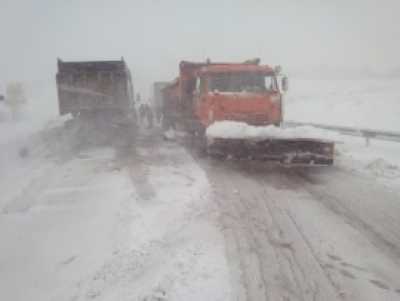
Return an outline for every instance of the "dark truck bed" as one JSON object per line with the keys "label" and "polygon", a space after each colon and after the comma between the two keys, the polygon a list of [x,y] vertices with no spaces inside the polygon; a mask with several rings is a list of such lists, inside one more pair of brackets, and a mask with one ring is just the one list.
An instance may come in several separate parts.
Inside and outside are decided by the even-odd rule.
{"label": "dark truck bed", "polygon": [[88,114],[108,113],[122,115],[130,115],[134,109],[133,96],[133,87],[130,72],[124,60],[107,61],[64,62],[58,58],[58,71],[56,77],[60,115],[71,113],[74,117],[79,115]]}

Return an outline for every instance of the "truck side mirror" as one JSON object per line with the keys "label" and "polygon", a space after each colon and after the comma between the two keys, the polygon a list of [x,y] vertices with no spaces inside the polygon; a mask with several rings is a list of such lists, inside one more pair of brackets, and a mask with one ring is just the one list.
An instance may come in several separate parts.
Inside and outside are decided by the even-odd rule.
{"label": "truck side mirror", "polygon": [[4,95],[1,95],[0,93],[0,101],[4,101],[5,99]]}
{"label": "truck side mirror", "polygon": [[288,91],[289,85],[288,79],[285,75],[282,79],[281,86],[283,91],[286,92]]}

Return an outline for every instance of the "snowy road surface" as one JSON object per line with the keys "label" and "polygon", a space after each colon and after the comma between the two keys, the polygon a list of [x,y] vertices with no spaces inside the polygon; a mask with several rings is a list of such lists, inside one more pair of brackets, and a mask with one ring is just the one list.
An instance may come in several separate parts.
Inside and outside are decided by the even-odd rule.
{"label": "snowy road surface", "polygon": [[13,178],[4,177],[0,182],[0,189],[6,192],[0,200],[0,300],[258,300],[400,300],[400,194],[366,176],[336,167],[321,169],[288,169],[256,163],[221,161],[192,155],[177,143],[164,141],[154,132],[144,132],[132,143],[86,149],[76,148],[69,155],[41,154],[40,148],[9,171]]}
{"label": "snowy road surface", "polygon": [[364,179],[336,168],[321,170],[294,171],[275,167],[264,167],[257,164],[212,161],[200,163],[205,167],[214,191],[214,200],[219,205],[220,219],[225,237],[227,256],[231,271],[232,285],[239,300],[399,300],[400,296],[400,234],[400,204],[398,195],[379,186],[369,179]]}
{"label": "snowy road surface", "polygon": [[45,135],[46,140],[56,138],[55,153],[41,153],[42,147],[34,147],[31,156],[22,160],[17,158],[9,171],[10,178],[2,171],[0,190],[5,192],[2,196],[0,204],[0,300],[205,300],[230,300],[229,273],[225,259],[223,236],[218,228],[216,210],[209,196],[210,188],[204,173],[184,150],[173,143],[160,145],[151,140],[148,144],[144,138],[138,138],[134,145],[122,143],[111,147],[82,148],[80,143],[70,151],[66,146],[71,142],[68,135],[62,135],[58,129]]}

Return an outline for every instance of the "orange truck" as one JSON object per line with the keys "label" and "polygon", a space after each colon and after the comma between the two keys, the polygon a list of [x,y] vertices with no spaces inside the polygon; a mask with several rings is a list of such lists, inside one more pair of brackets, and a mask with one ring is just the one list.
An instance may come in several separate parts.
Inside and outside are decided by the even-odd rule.
{"label": "orange truck", "polygon": [[288,88],[288,81],[286,77],[280,75],[280,67],[273,68],[267,65],[260,65],[260,59],[256,59],[238,63],[214,63],[208,62],[198,63],[182,61],[179,66],[179,77],[163,89],[163,98],[164,124],[173,127],[180,126],[204,145],[209,154],[275,161],[288,164],[306,164],[329,165],[333,164],[334,142],[312,138],[286,138],[274,137],[262,139],[244,138],[209,138],[206,134],[207,127],[218,121],[236,121],[255,126],[265,126],[272,125],[280,128],[283,118],[283,96]]}

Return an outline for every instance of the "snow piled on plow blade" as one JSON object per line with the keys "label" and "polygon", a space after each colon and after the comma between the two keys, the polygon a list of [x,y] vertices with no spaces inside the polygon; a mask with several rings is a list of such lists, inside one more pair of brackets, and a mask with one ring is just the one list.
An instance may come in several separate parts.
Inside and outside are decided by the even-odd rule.
{"label": "snow piled on plow blade", "polygon": [[258,127],[249,125],[245,123],[229,121],[225,121],[215,123],[208,128],[206,133],[207,137],[207,152],[211,155],[224,156],[228,156],[241,159],[248,159],[272,161],[290,165],[332,165],[334,154],[334,142],[339,136],[333,133],[327,134],[327,131],[318,129],[311,127],[281,128],[273,126],[262,126]]}
{"label": "snow piled on plow blade", "polygon": [[242,139],[260,140],[269,139],[312,139],[328,141],[332,142],[340,140],[340,136],[333,132],[316,128],[311,126],[303,126],[287,128],[283,128],[272,125],[264,126],[253,126],[243,122],[229,121],[221,121],[214,123],[207,128],[206,134],[208,138]]}

